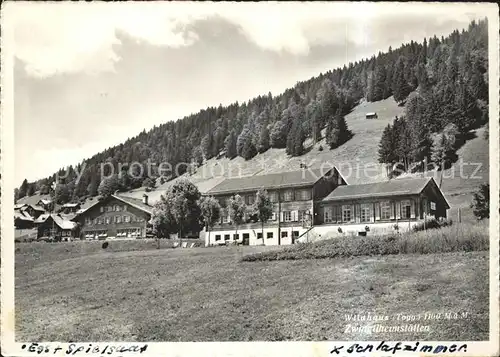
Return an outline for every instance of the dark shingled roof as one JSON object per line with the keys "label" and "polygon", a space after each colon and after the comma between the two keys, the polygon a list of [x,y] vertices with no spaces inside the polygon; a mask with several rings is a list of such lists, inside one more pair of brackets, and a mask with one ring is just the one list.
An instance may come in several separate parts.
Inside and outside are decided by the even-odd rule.
{"label": "dark shingled roof", "polygon": [[137,208],[147,213],[152,214],[153,207],[149,205],[144,204],[142,200],[130,197],[118,195],[112,195],[112,196],[121,201]]}
{"label": "dark shingled roof", "polygon": [[[395,179],[383,182],[355,185],[345,185],[339,186],[327,196],[322,201],[335,201],[360,198],[362,198],[396,196],[412,194],[419,194],[427,185],[431,180],[438,191],[440,191],[432,178],[413,178],[409,179]],[[442,194],[442,192],[440,192],[445,202],[447,201]]]}
{"label": "dark shingled roof", "polygon": [[327,169],[307,169],[296,171],[258,175],[227,179],[226,179],[208,191],[207,192],[208,195],[258,190],[259,188],[268,189],[303,186],[311,186],[319,180],[322,176],[326,175],[333,169],[329,168]]}

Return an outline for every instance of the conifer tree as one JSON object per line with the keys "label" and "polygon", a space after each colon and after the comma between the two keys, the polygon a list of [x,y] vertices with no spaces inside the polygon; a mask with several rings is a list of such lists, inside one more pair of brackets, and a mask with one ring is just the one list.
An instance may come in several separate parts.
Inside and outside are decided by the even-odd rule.
{"label": "conifer tree", "polygon": [[306,110],[306,114],[308,122],[310,123],[312,138],[315,143],[321,139],[321,130],[323,125],[321,115],[321,110],[320,106],[316,100],[313,100],[307,105]]}
{"label": "conifer tree", "polygon": [[446,154],[448,143],[447,145],[446,137],[443,132],[443,134],[438,135],[434,140],[434,142],[432,148],[431,159],[432,161],[438,169],[438,170],[442,170],[444,167],[446,158]]}
{"label": "conifer tree", "polygon": [[229,132],[229,133],[224,142],[225,143],[226,157],[230,159],[232,159],[238,156],[237,147],[237,137],[234,129]]}
{"label": "conifer tree", "polygon": [[259,141],[257,150],[260,154],[268,150],[270,146],[270,135],[269,130],[267,125],[262,125],[261,128],[259,137]]}
{"label": "conifer tree", "polygon": [[274,124],[270,132],[270,143],[271,147],[276,148],[284,148],[286,147],[287,139],[287,129],[286,125],[283,120],[279,120],[274,123]]}
{"label": "conifer tree", "polygon": [[27,179],[24,179],[20,187],[19,188],[18,195],[18,199],[25,197],[27,193],[28,185],[29,185]]}
{"label": "conifer tree", "polygon": [[490,214],[490,188],[489,184],[482,184],[479,188],[473,195],[473,202],[472,204],[473,212],[477,219],[480,220],[487,218],[489,218]]}
{"label": "conifer tree", "polygon": [[393,136],[393,128],[389,123],[384,130],[379,144],[378,156],[379,155],[378,159],[379,163],[382,163],[386,164],[386,168],[387,172],[386,172],[389,176],[389,167],[397,162],[397,158],[395,150],[397,144]]}
{"label": "conifer tree", "polygon": [[394,99],[399,103],[403,102],[407,97],[411,91],[405,76],[405,69],[404,58],[400,57],[397,62],[395,72],[393,78],[393,91]]}
{"label": "conifer tree", "polygon": [[326,141],[330,148],[333,149],[338,147],[347,141],[352,137],[352,133],[348,130],[347,124],[344,117],[341,113],[341,109],[339,108],[336,114],[329,122],[327,126],[327,130]]}
{"label": "conifer tree", "polygon": [[[115,174],[102,180],[98,188],[98,194],[104,197],[109,196],[115,193],[115,191],[119,190],[120,188],[120,183],[118,177],[119,176]],[[60,184],[56,186],[59,188]],[[56,191],[58,190],[56,187]],[[58,196],[56,193],[56,197]]]}
{"label": "conifer tree", "polygon": [[481,114],[477,106],[477,102],[471,95],[467,87],[463,82],[459,80],[458,91],[456,98],[456,105],[457,111],[455,114],[455,123],[461,133],[465,133],[476,126],[480,122],[481,118]]}
{"label": "conifer tree", "polygon": [[252,133],[249,127],[245,126],[242,131],[238,137],[237,142],[237,147],[238,155],[242,157],[246,160],[250,159],[258,153],[253,143]]}
{"label": "conifer tree", "polygon": [[299,156],[303,154],[304,150],[303,143],[305,139],[304,131],[302,127],[302,123],[298,120],[295,120],[292,125],[292,128],[289,133],[287,138],[286,153],[292,156]]}
{"label": "conifer tree", "polygon": [[484,76],[481,70],[480,65],[478,59],[474,63],[470,80],[470,92],[473,98],[475,98],[483,100],[488,101],[488,87],[484,79]]}

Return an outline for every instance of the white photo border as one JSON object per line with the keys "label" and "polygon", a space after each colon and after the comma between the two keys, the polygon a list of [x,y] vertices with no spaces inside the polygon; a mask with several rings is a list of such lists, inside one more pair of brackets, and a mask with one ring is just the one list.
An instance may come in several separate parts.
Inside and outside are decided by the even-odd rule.
{"label": "white photo border", "polygon": [[[17,5],[13,2],[2,3],[1,20],[1,113],[0,119],[1,147],[0,165],[1,169],[1,246],[1,353],[6,356],[57,356],[70,355],[65,352],[71,344],[54,342],[38,342],[40,346],[46,347],[49,352],[29,352],[29,343],[15,342],[14,269],[14,228],[12,222],[14,182],[14,106],[13,77],[14,59],[12,50],[14,42],[12,24],[9,16]],[[458,353],[439,353],[443,355],[482,356],[499,356],[499,238],[500,234],[499,205],[499,128],[499,30],[498,5],[494,3],[396,3],[380,2],[379,6],[406,6],[406,4],[419,4],[423,6],[470,6],[472,11],[479,8],[488,13],[489,74],[489,124],[490,196],[498,199],[491,200],[490,231],[490,316],[489,341],[424,341],[420,344],[435,345],[467,344],[467,351]],[[85,347],[80,354],[100,356],[100,353],[85,352],[90,345],[103,348],[107,345],[132,347],[147,344],[147,348],[143,353],[133,352],[114,353],[109,355],[114,356],[144,355],[153,356],[167,355],[172,356],[256,356],[260,357],[286,355],[290,357],[301,356],[335,356],[331,352],[334,346],[345,345],[344,351],[354,343],[379,345],[381,341],[337,341],[315,342],[184,342],[124,343],[123,342],[80,342],[76,345]],[[393,354],[380,351],[368,354],[378,356]],[[414,355],[419,352],[407,352],[397,351],[398,355]],[[366,353],[353,353],[343,355],[367,355]],[[394,345],[399,341],[388,341],[385,343]],[[416,341],[400,341],[411,345]],[[94,6],[91,2],[85,6]],[[115,3],[118,7],[124,3]],[[53,352],[59,346],[60,350]]]}

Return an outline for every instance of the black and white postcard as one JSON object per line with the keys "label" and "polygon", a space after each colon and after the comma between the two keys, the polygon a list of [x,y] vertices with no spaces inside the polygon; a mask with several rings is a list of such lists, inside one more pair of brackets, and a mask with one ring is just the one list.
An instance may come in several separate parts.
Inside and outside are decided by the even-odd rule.
{"label": "black and white postcard", "polygon": [[297,2],[6,2],[1,5],[1,354],[7,356],[346,356],[429,355],[494,356],[499,354],[499,24],[497,3]]}

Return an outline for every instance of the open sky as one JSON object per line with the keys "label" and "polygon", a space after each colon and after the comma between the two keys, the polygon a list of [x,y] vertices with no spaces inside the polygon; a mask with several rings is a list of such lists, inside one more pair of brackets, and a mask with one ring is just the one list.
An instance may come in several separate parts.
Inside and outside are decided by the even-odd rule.
{"label": "open sky", "polygon": [[3,9],[14,38],[15,156],[15,184],[47,176],[59,168],[79,162],[83,159],[163,122],[177,119],[206,107],[245,101],[259,94],[277,94],[296,83],[354,60],[364,58],[411,40],[422,42],[424,37],[447,35],[455,29],[465,28],[472,19],[487,16],[478,4],[464,4],[298,3],[143,3],[41,3],[11,4]]}

